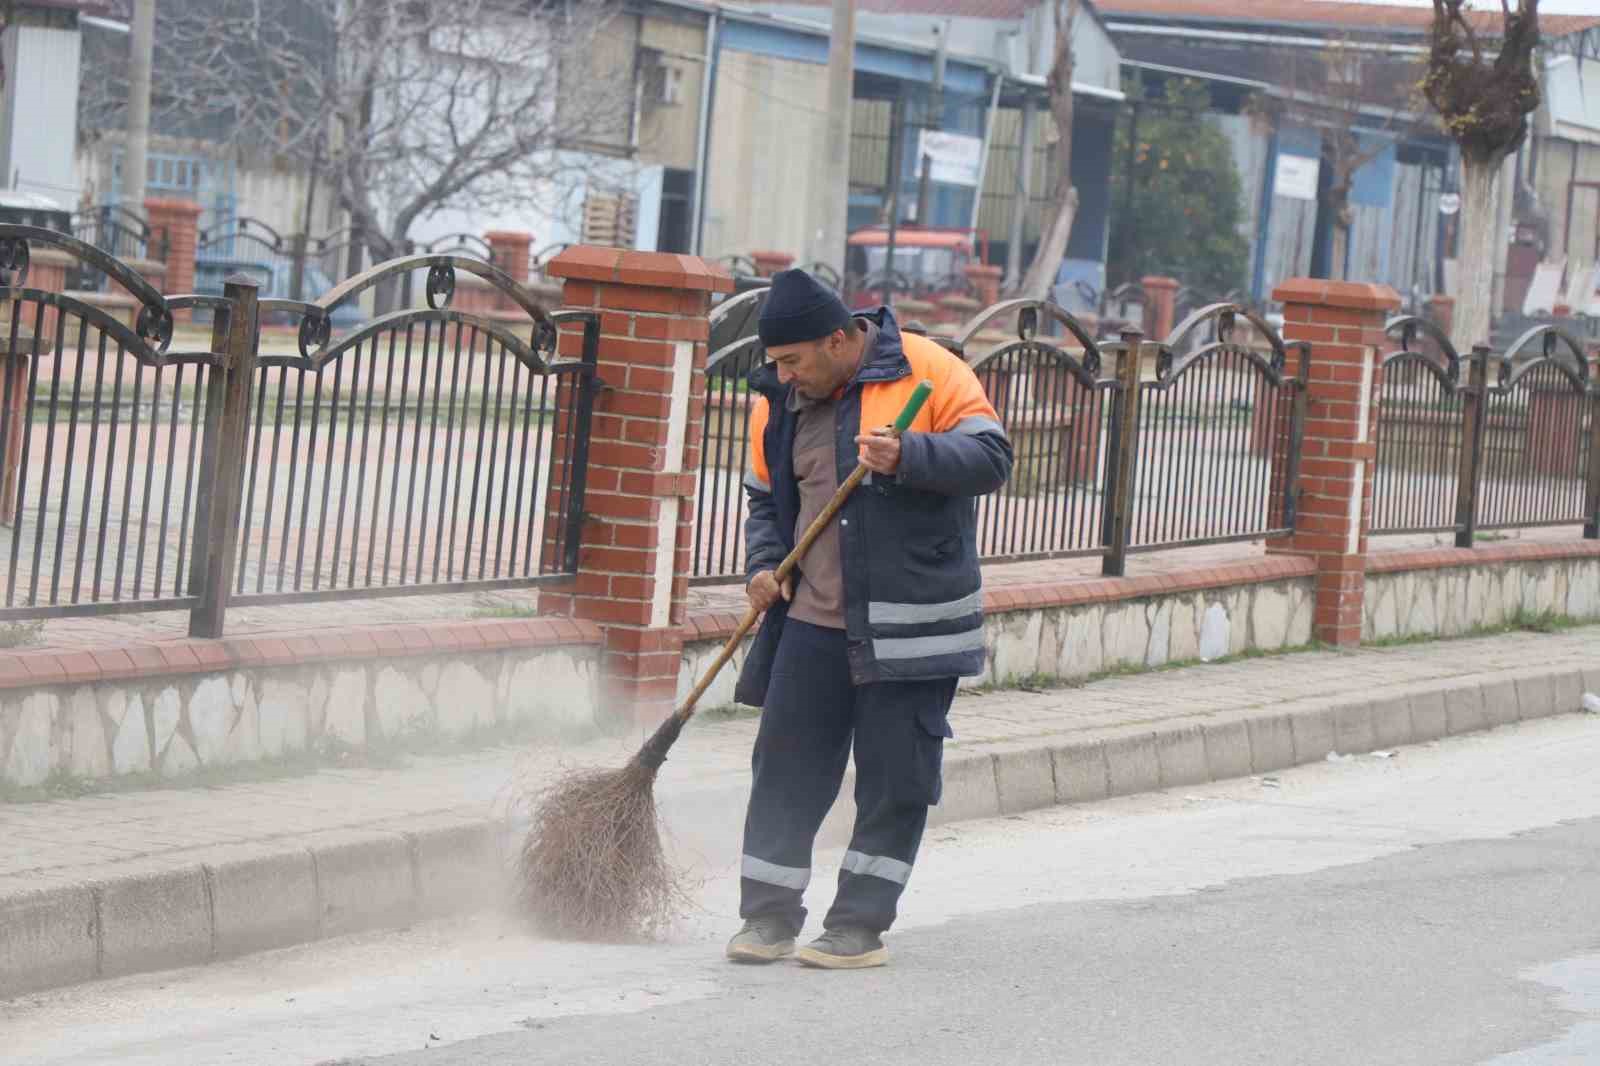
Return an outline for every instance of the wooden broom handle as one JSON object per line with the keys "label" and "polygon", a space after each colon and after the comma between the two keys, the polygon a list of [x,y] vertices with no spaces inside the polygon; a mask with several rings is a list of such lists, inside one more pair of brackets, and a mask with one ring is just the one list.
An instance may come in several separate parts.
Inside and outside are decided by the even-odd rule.
{"label": "wooden broom handle", "polygon": [[[806,529],[795,546],[773,572],[780,586],[788,578],[814,542],[842,508],[851,494],[870,471],[860,461]],[[681,723],[687,721],[693,714],[699,700],[731,658],[762,612],[751,604],[737,628],[675,714]],[[890,434],[897,437],[903,434],[919,412],[932,390],[932,382],[924,380],[918,384],[894,423],[889,428]]]}

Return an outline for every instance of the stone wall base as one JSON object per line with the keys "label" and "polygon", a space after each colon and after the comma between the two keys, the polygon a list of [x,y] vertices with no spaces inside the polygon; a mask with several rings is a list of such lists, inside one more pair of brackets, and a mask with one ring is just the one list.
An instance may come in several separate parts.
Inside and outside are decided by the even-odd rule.
{"label": "stone wall base", "polygon": [[57,774],[85,781],[150,773],[176,778],[196,770],[290,756],[310,751],[362,750],[380,743],[422,736],[455,737],[502,728],[559,740],[592,738],[605,728],[596,690],[596,645],[572,645],[340,660],[165,674],[0,691],[0,783],[16,787],[38,786]]}
{"label": "stone wall base", "polygon": [[[178,777],[196,770],[342,747],[356,750],[409,736],[461,736],[505,727],[558,740],[589,738],[616,727],[599,692],[599,631],[548,633],[524,640],[501,630],[497,646],[470,643],[465,626],[432,628],[433,644],[380,654],[350,654],[362,641],[328,636],[299,651],[258,638],[250,655],[223,641],[234,657],[229,665],[185,665],[163,665],[116,667],[108,654],[92,655],[104,667],[73,672],[83,653],[59,654],[58,681],[0,686],[0,785],[35,787],[57,774],[88,781],[136,773]],[[1307,559],[1277,558],[1184,574],[1001,587],[986,593],[989,663],[983,675],[963,680],[964,687],[1081,679],[1109,672],[1303,647],[1313,640],[1315,576]],[[1580,543],[1381,553],[1370,557],[1366,578],[1364,640],[1448,637],[1547,616],[1600,621],[1600,545]],[[686,627],[677,690],[681,701],[737,624],[736,615],[698,615]],[[702,709],[731,706],[743,648],[701,700]],[[48,652],[11,656],[37,675]]]}
{"label": "stone wall base", "polygon": [[1364,640],[1464,635],[1479,630],[1557,615],[1585,622],[1600,619],[1600,543],[1583,542],[1571,547],[1589,550],[1551,558],[1557,545],[1539,546],[1542,550],[1530,553],[1524,546],[1386,553],[1369,560],[1364,599]]}

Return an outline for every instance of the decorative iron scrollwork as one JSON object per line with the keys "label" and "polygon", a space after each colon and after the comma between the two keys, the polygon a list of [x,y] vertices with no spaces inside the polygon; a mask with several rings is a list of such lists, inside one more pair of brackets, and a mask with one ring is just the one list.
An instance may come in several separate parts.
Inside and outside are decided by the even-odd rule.
{"label": "decorative iron scrollwork", "polygon": [[30,262],[30,252],[27,240],[11,239],[0,240],[0,284],[9,287],[21,287],[28,273]]}
{"label": "decorative iron scrollwork", "polygon": [[314,359],[321,354],[331,339],[331,316],[325,311],[319,308],[314,310],[308,310],[301,319],[298,334],[298,344],[301,355],[307,359]]}
{"label": "decorative iron scrollwork", "polygon": [[136,334],[156,351],[164,353],[170,344],[174,329],[174,320],[171,311],[164,306],[146,305],[142,306],[138,315],[135,328]]}
{"label": "decorative iron scrollwork", "polygon": [[558,344],[559,332],[555,321],[537,320],[534,325],[531,347],[534,351],[540,353],[547,353],[552,357],[558,354]]}
{"label": "decorative iron scrollwork", "polygon": [[448,307],[453,297],[456,284],[454,267],[448,261],[430,265],[426,283],[426,297],[428,306],[434,310],[442,310]]}
{"label": "decorative iron scrollwork", "polygon": [[1038,326],[1038,311],[1036,306],[1025,306],[1019,311],[1017,329],[1019,339],[1025,341],[1031,341],[1036,337]]}

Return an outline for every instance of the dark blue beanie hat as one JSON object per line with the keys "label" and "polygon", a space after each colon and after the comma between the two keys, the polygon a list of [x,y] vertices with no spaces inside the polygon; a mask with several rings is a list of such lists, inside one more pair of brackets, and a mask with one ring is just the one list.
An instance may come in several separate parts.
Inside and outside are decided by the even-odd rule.
{"label": "dark blue beanie hat", "polygon": [[769,348],[819,340],[846,326],[852,317],[848,309],[835,293],[801,269],[790,269],[775,274],[759,319],[758,332],[763,345]]}

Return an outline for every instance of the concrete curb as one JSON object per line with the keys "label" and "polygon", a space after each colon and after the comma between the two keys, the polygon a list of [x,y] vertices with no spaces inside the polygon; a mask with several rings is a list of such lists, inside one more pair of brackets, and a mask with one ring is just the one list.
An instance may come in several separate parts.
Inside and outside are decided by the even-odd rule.
{"label": "concrete curb", "polygon": [[[202,861],[178,869],[118,870],[103,879],[10,891],[0,886],[0,999],[90,980],[214,961],[353,932],[403,926],[413,921],[492,906],[505,899],[521,826],[480,818],[432,814],[379,829],[318,833],[282,849],[257,844],[207,850]],[[1462,679],[1401,689],[1353,701],[1306,699],[1273,707],[993,744],[972,751],[953,744],[945,760],[943,801],[931,814],[930,826],[1273,772],[1324,760],[1330,753],[1357,754],[1579,711],[1583,692],[1600,689],[1599,665],[1584,670],[1531,668],[1485,680]],[[691,849],[737,838],[748,783],[740,779],[661,798],[664,822],[674,825],[674,812],[695,812],[694,833],[673,843]],[[848,781],[818,840],[826,846],[847,840],[852,813]]]}

